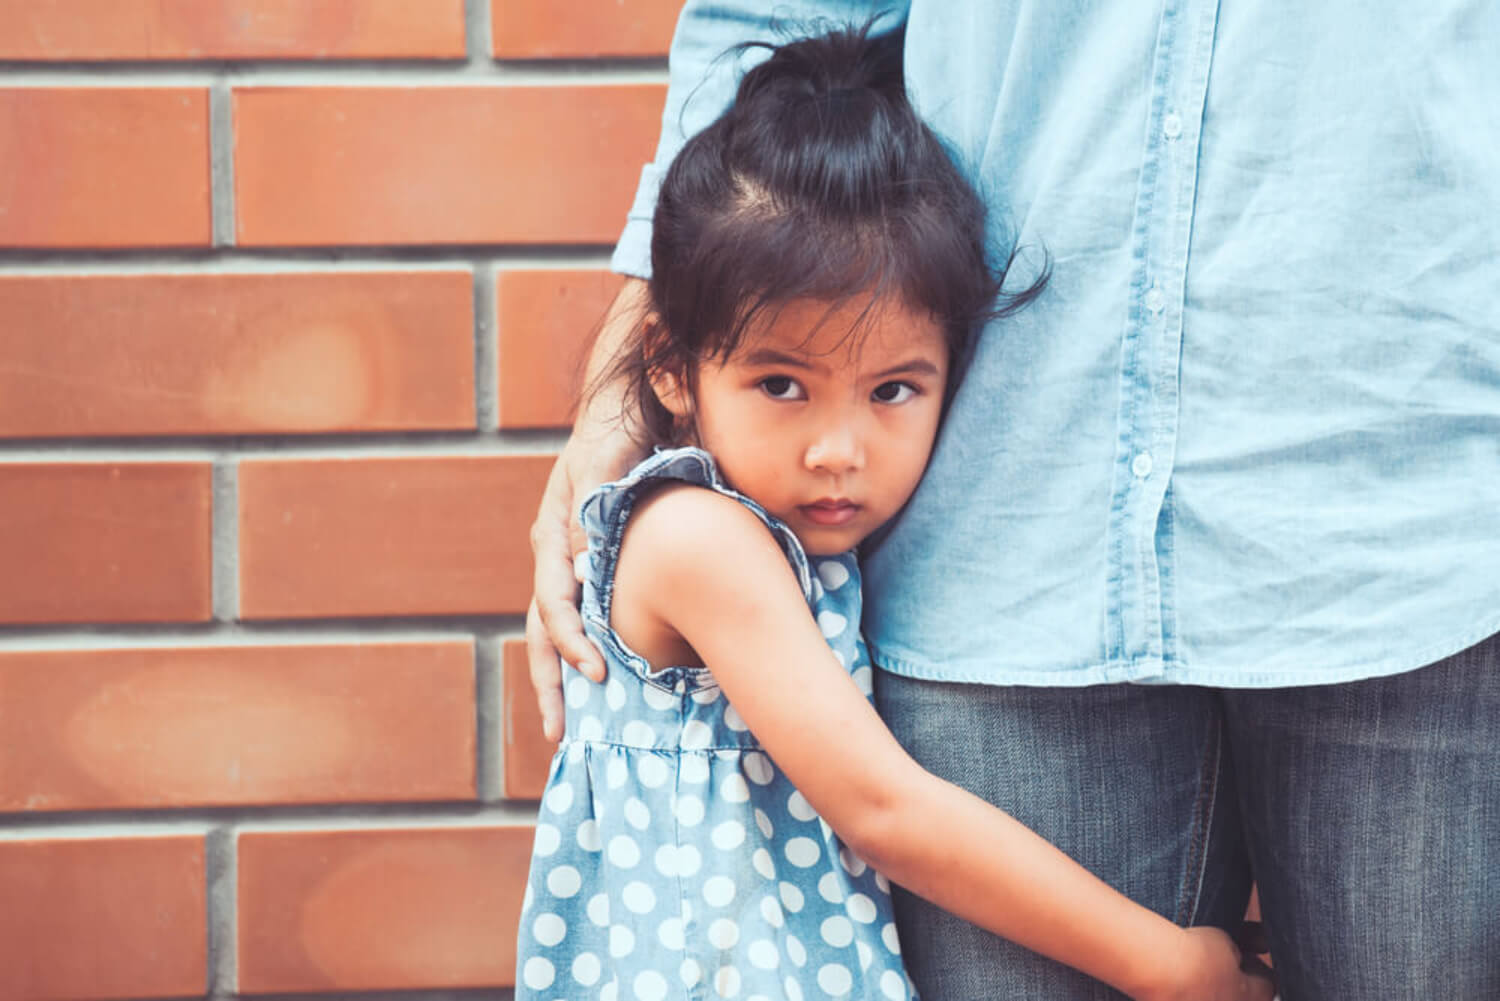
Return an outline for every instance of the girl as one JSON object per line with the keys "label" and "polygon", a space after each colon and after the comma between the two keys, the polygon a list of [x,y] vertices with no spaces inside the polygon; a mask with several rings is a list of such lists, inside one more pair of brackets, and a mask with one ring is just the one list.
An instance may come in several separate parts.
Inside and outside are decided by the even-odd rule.
{"label": "girl", "polygon": [[[656,209],[650,320],[624,349],[615,375],[626,377],[654,442],[666,447],[584,503],[583,618],[611,669],[603,686],[576,675],[566,684],[567,728],[543,799],[520,929],[518,999],[913,998],[891,916],[888,877],[971,921],[1103,979],[1136,999],[1269,999],[1269,982],[1240,972],[1238,950],[1215,928],[1182,929],[1120,896],[997,809],[921,770],[892,739],[870,705],[871,669],[859,636],[859,574],[852,550],[898,512],[918,484],[971,337],[997,302],[998,279],[986,262],[982,205],[904,99],[898,37],[869,37],[868,28],[785,44],[745,76],[727,114],[687,144],[665,177]],[[1003,302],[1014,310],[1039,293],[1041,282]]]}

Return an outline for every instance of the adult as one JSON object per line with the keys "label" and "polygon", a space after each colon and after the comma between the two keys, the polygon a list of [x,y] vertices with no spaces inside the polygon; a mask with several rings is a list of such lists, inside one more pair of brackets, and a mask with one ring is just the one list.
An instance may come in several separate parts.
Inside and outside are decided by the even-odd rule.
{"label": "adult", "polygon": [[[1286,1001],[1500,998],[1500,653],[1500,261],[1499,6],[1491,0],[1431,0],[1417,5],[1265,0],[912,0],[891,14],[907,23],[907,82],[915,103],[993,202],[991,226],[1052,254],[1052,286],[1039,302],[984,335],[917,497],[866,562],[866,619],[882,715],[921,764],[995,802],[1129,895],[1180,922],[1232,925],[1246,902],[1252,865]],[[654,182],[683,139],[718,113],[748,52],[724,57],[732,46],[814,18],[861,22],[891,3],[688,3],[673,44],[664,131],[613,262],[620,272],[645,274]],[[553,474],[534,529],[537,599],[527,625],[534,677],[550,727],[558,717],[556,651],[593,672],[598,659],[577,628],[566,526],[581,494],[637,457],[604,397],[579,422]],[[1110,998],[1109,991],[907,896],[897,900],[908,964],[924,997]],[[597,355],[645,308],[634,281],[613,307]]]}

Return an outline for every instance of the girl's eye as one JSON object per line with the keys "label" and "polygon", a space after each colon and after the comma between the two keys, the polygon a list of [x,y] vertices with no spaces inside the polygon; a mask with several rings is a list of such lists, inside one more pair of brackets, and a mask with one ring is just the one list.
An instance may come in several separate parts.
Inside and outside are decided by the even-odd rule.
{"label": "girl's eye", "polygon": [[804,397],[802,387],[792,378],[785,376],[771,376],[761,380],[759,384],[762,391],[774,399],[783,400],[798,400]]}
{"label": "girl's eye", "polygon": [[905,402],[916,394],[917,390],[911,384],[897,381],[880,384],[872,393],[873,398],[879,402],[892,404]]}

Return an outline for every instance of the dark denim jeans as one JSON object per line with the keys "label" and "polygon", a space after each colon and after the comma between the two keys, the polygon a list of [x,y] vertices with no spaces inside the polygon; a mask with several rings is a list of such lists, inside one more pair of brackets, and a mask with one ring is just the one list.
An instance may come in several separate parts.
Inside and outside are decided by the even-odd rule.
{"label": "dark denim jeans", "polygon": [[[926,768],[1001,806],[1127,895],[1182,924],[1235,925],[1243,912],[1254,871],[1284,1001],[1493,1001],[1500,996],[1500,636],[1416,672],[1346,684],[1270,690],[1241,690],[1115,685],[1070,690],[932,683],[879,672],[878,706],[896,736]],[[926,1001],[1101,1001],[1122,995],[898,891],[897,916],[909,970]]]}

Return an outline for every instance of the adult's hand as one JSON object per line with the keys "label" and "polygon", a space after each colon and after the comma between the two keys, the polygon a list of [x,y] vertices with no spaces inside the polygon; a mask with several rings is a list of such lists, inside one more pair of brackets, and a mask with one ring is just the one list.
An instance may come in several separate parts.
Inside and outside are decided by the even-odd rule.
{"label": "adult's hand", "polygon": [[532,597],[525,625],[530,676],[536,693],[545,737],[555,741],[563,734],[562,659],[595,681],[604,681],[605,669],[601,654],[585,636],[577,604],[579,589],[574,557],[586,549],[586,541],[576,513],[582,501],[596,486],[621,476],[644,455],[645,447],[631,432],[628,421],[622,420],[623,386],[598,384],[602,373],[607,371],[628,334],[644,320],[648,306],[645,281],[628,278],[606,315],[590,359],[586,384],[596,390],[584,404],[566,445],[552,469],[530,534],[535,566]]}

